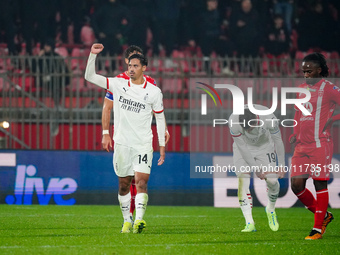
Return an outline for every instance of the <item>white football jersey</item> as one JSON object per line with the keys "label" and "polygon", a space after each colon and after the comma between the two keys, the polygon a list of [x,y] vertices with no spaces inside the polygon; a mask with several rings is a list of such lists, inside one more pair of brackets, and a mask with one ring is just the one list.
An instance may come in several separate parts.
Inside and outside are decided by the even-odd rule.
{"label": "white football jersey", "polygon": [[[277,119],[274,114],[266,115],[261,115],[257,116],[258,123],[255,121],[249,123],[254,126],[260,126],[253,129],[249,132],[245,131],[240,124],[239,119],[239,115],[232,114],[229,119],[228,123],[230,130],[231,135],[234,137],[242,137],[247,146],[254,149],[258,149],[258,147],[262,147],[269,143],[272,143],[271,135],[275,134],[279,132],[279,123]],[[260,105],[254,105],[255,108],[259,110],[268,110],[268,108],[264,106]]]}
{"label": "white football jersey", "polygon": [[[239,151],[246,162],[250,166],[258,166],[259,164],[255,160],[255,155],[259,152],[268,150],[268,148],[275,148],[278,158],[278,165],[284,165],[285,159],[285,153],[278,121],[274,114],[256,116],[256,119],[250,123],[253,126],[257,126],[249,132],[243,129],[243,123],[240,123],[239,119],[239,115],[232,114],[229,119],[228,123],[231,135],[232,135],[234,142],[233,148]],[[264,106],[260,105],[252,105],[258,110],[268,110],[268,108]]]}
{"label": "white football jersey", "polygon": [[113,78],[107,78],[107,88],[113,95],[114,99],[114,134],[113,138],[116,143],[143,150],[152,149],[152,138],[153,138],[151,126],[153,116],[153,112],[158,113],[163,112],[163,98],[161,90],[157,87],[145,80],[143,85],[136,85],[131,82],[131,80],[115,77]]}

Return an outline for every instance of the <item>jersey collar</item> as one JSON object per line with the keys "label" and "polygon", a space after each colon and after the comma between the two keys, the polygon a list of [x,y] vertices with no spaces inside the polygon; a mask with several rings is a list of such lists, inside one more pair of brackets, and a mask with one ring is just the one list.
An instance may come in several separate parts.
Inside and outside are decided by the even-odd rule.
{"label": "jersey collar", "polygon": [[[146,81],[145,77],[143,77],[145,81],[143,87],[145,89],[147,85],[147,79]],[[130,83],[131,79],[129,79],[128,84],[129,87],[131,87]]]}

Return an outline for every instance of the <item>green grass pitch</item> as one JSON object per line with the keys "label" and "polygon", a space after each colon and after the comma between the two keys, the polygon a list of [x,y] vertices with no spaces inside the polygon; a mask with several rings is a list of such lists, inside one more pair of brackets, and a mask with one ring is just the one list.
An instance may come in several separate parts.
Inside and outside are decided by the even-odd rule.
{"label": "green grass pitch", "polygon": [[244,220],[240,209],[204,207],[188,207],[148,206],[145,218],[148,227],[140,234],[120,234],[122,219],[120,210],[118,206],[16,206],[0,205],[0,254],[253,254],[335,254],[339,253],[340,237],[340,210],[332,209],[336,220],[330,223],[322,240],[305,241],[304,237],[308,235],[313,225],[313,214],[304,208],[276,209],[280,225],[279,232],[272,232],[269,228],[264,208],[258,206],[252,210],[256,224],[257,232],[251,233],[240,233],[244,226]]}

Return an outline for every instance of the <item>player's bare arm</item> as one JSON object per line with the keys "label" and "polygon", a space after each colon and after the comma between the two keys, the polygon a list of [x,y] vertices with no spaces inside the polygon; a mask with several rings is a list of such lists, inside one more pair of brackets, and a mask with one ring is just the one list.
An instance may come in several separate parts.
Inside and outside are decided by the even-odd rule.
{"label": "player's bare arm", "polygon": [[[106,98],[104,98],[103,108],[102,113],[102,130],[110,130],[110,123],[111,115],[111,111],[113,107],[113,102],[110,100]],[[109,152],[111,147],[112,150],[112,139],[109,133],[107,134],[103,132],[102,140],[102,144],[103,148],[104,149]]]}
{"label": "player's bare arm", "polygon": [[160,157],[158,161],[158,164],[159,166],[163,164],[165,160],[165,146],[160,146]]}

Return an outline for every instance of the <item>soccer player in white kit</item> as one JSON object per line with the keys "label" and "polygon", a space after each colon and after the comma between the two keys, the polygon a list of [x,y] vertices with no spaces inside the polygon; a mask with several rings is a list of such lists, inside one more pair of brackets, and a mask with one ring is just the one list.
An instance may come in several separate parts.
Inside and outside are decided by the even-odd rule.
{"label": "soccer player in white kit", "polygon": [[[282,168],[285,164],[285,153],[281,135],[277,119],[274,114],[266,115],[256,115],[252,113],[246,104],[244,112],[244,115],[231,115],[228,122],[229,128],[234,141],[233,146],[233,158],[234,164],[237,170],[238,184],[238,193],[239,203],[245,219],[246,225],[242,232],[255,232],[256,230],[254,221],[252,215],[252,197],[249,190],[251,173],[254,171],[259,178],[266,181],[268,192],[268,203],[265,209],[268,219],[269,226],[272,231],[277,231],[279,227],[275,210],[275,205],[280,189],[278,178],[282,178],[283,173]],[[268,110],[268,108],[260,105],[254,105],[255,109],[260,110]]]}
{"label": "soccer player in white kit", "polygon": [[[85,74],[85,79],[96,85],[106,89],[112,93],[114,98],[114,125],[115,129],[113,138],[115,142],[113,163],[115,172],[119,179],[119,185],[118,198],[124,221],[121,233],[129,233],[132,229],[133,223],[133,233],[140,233],[147,226],[143,218],[148,200],[147,185],[151,169],[153,154],[151,125],[154,111],[155,114],[160,151],[160,157],[158,161],[158,165],[162,165],[165,159],[165,121],[163,105],[163,97],[160,89],[147,81],[142,75],[145,70],[147,65],[147,59],[142,55],[138,54],[130,55],[128,69],[130,79],[128,80],[119,77],[109,78],[96,74],[95,69],[95,62],[97,54],[103,50],[104,46],[101,44],[92,44],[91,51],[87,64]],[[136,211],[136,215],[134,224],[130,216],[130,204],[131,196],[129,188],[134,175],[137,189],[137,194],[135,199]]]}

